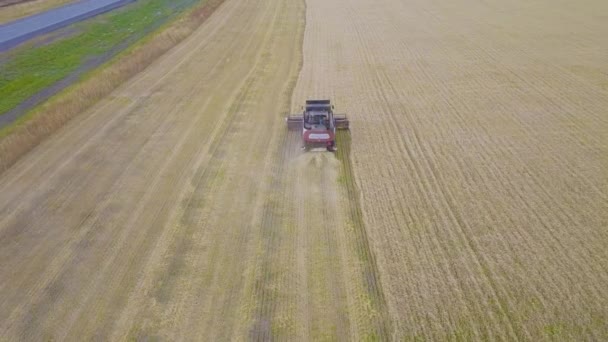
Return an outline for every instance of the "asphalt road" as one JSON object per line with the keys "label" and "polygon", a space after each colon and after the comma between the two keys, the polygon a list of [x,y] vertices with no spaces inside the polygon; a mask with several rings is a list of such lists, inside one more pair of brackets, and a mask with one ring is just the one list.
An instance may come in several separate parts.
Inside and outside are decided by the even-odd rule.
{"label": "asphalt road", "polygon": [[26,41],[42,34],[45,34],[79,21],[107,12],[122,6],[136,0],[85,0],[72,3],[15,21],[0,26],[0,52],[8,50]]}

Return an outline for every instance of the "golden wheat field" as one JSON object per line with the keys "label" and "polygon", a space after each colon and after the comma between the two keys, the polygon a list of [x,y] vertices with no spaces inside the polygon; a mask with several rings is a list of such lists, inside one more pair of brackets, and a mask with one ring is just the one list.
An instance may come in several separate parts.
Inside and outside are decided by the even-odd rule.
{"label": "golden wheat field", "polygon": [[[0,175],[0,336],[7,340],[233,340],[608,341],[608,35],[608,2],[599,0],[476,1],[472,0],[226,0],[196,31],[154,63],[62,127]],[[286,131],[283,116],[312,98],[332,98],[337,111],[349,114],[351,129],[338,135],[338,152],[302,152],[299,133]]]}

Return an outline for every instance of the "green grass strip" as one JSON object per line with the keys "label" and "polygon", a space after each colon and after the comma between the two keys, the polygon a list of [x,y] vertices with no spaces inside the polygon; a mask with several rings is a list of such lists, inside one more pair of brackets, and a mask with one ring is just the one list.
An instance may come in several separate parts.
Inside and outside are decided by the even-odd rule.
{"label": "green grass strip", "polygon": [[88,58],[106,53],[134,35],[139,34],[177,14],[183,9],[196,2],[196,0],[141,0],[122,9],[99,17],[91,21],[86,21],[76,25],[80,32],[76,35],[59,40],[47,45],[22,49],[0,66],[0,116],[45,88],[66,77],[86,63]]}

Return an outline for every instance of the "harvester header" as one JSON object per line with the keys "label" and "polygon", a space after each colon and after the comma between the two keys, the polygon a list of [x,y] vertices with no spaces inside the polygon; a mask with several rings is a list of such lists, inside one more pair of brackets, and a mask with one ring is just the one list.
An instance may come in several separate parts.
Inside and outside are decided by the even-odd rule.
{"label": "harvester header", "polygon": [[286,119],[288,129],[293,130],[301,130],[302,134],[303,147],[307,150],[315,148],[323,148],[329,151],[334,151],[336,146],[335,139],[336,129],[349,129],[349,121],[345,114],[333,114],[334,107],[329,100],[307,100],[304,107],[302,114],[289,115]]}

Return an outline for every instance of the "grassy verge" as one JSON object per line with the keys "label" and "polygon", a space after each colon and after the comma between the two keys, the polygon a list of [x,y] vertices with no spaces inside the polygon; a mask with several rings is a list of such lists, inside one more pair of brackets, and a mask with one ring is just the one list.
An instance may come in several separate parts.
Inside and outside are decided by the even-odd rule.
{"label": "grassy verge", "polygon": [[59,40],[48,45],[24,48],[14,54],[4,63],[0,67],[0,116],[42,90],[67,76],[84,65],[93,57],[102,55],[120,46],[122,42],[135,39],[150,28],[179,12],[180,8],[192,4],[193,0],[180,0],[172,2],[165,0],[143,0],[101,17],[92,21],[86,21],[77,25],[80,32],[74,36]]}
{"label": "grassy verge", "polygon": [[[200,3],[176,20],[158,29],[118,55],[98,69],[90,73],[80,82],[66,89],[42,105],[22,116],[16,121],[0,130],[0,172],[4,171],[23,155],[77,114],[83,112],[124,82],[146,68],[151,63],[189,35],[221,4],[224,0],[207,0]],[[88,43],[81,38],[75,37],[56,43],[65,48],[74,48],[74,52],[64,57],[60,56],[62,50],[52,46],[42,47],[47,53],[31,52],[30,60],[40,59],[28,67],[37,68],[39,63],[47,68],[37,69],[46,74],[34,83],[45,83],[58,78],[56,74],[69,73],[72,68],[69,61],[76,62],[81,61],[89,53],[99,52],[100,46],[108,47],[113,42],[124,40],[125,32],[100,32],[102,25],[93,29],[104,36],[105,42],[94,46],[89,45],[85,48],[79,45]],[[159,10],[158,4],[168,4],[168,0],[149,0],[138,5],[136,12],[124,11],[113,15],[106,21],[135,29],[148,19],[138,19],[144,12],[154,16]],[[14,80],[9,83],[2,80],[1,97],[26,96],[17,94],[27,91],[16,85],[22,85],[27,89],[31,88],[13,75]],[[48,67],[44,60],[47,54],[59,57],[60,61],[54,62],[58,70]],[[11,70],[22,71],[20,64],[11,66]],[[91,41],[97,39],[85,33]],[[27,75],[22,75],[24,79],[29,79]],[[110,30],[108,26],[103,26],[106,30]],[[42,87],[40,84],[32,87]],[[138,23],[131,23],[131,19]]]}

